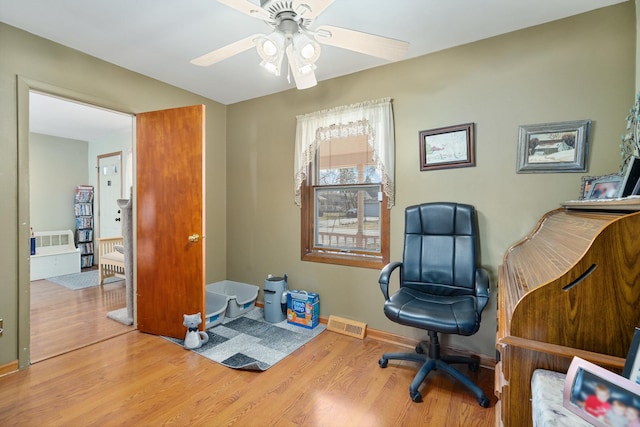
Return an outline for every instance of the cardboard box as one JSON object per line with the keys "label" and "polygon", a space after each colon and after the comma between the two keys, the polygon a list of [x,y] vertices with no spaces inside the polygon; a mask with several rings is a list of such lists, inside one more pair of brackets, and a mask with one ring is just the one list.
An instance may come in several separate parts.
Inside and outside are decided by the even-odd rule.
{"label": "cardboard box", "polygon": [[292,324],[310,329],[315,328],[319,322],[319,313],[320,309],[319,302],[319,295],[315,293],[298,290],[290,290],[287,294],[287,322]]}

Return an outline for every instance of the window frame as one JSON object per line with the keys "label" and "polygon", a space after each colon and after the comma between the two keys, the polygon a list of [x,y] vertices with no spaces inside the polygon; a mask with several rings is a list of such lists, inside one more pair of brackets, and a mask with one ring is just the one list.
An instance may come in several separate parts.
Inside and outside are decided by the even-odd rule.
{"label": "window frame", "polygon": [[314,239],[315,203],[314,192],[316,187],[325,187],[321,185],[314,186],[311,177],[315,176],[315,166],[317,159],[308,164],[306,177],[301,186],[301,260],[306,261],[333,264],[365,268],[380,269],[389,263],[390,257],[389,239],[390,233],[390,211],[386,194],[382,191],[383,196],[380,208],[380,253],[375,255],[359,252],[342,252],[337,250],[327,249],[320,250],[314,247]]}

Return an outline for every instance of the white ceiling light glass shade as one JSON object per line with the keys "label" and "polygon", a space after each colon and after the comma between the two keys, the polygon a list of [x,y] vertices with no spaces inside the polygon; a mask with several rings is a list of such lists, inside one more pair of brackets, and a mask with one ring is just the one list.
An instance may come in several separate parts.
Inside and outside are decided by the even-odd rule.
{"label": "white ceiling light glass shade", "polygon": [[321,49],[319,44],[314,40],[301,33],[296,33],[293,38],[293,51],[295,58],[295,64],[298,68],[299,74],[306,74],[311,72],[316,69],[315,63],[319,58]]}
{"label": "white ceiling light glass shade", "polygon": [[260,36],[255,41],[256,48],[263,61],[259,64],[270,72],[278,76],[280,75],[283,58],[285,53],[284,38],[281,33],[274,32],[266,36]]}
{"label": "white ceiling light glass shade", "polygon": [[286,47],[286,52],[292,75],[293,75],[296,85],[297,89],[305,89],[310,88],[317,85],[317,81],[313,69],[316,65],[312,64],[307,73],[302,73],[300,70],[305,68],[299,64],[293,49],[292,44]]}

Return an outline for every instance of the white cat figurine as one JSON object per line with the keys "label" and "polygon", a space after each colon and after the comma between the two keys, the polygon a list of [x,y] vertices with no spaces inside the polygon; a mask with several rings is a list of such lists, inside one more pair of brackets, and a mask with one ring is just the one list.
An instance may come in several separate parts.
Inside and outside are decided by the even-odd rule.
{"label": "white cat figurine", "polygon": [[184,318],[183,325],[187,327],[187,330],[183,346],[188,350],[200,348],[204,344],[208,342],[209,338],[208,334],[204,332],[198,330],[198,326],[202,323],[201,314],[199,313],[189,315],[185,314],[183,316]]}

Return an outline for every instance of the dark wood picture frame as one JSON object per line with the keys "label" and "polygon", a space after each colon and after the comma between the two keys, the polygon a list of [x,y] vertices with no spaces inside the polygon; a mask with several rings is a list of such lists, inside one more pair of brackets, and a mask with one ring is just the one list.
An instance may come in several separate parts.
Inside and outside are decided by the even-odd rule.
{"label": "dark wood picture frame", "polygon": [[459,125],[445,127],[429,130],[419,131],[420,155],[420,171],[466,167],[475,166],[475,152],[474,123],[468,123]]}

